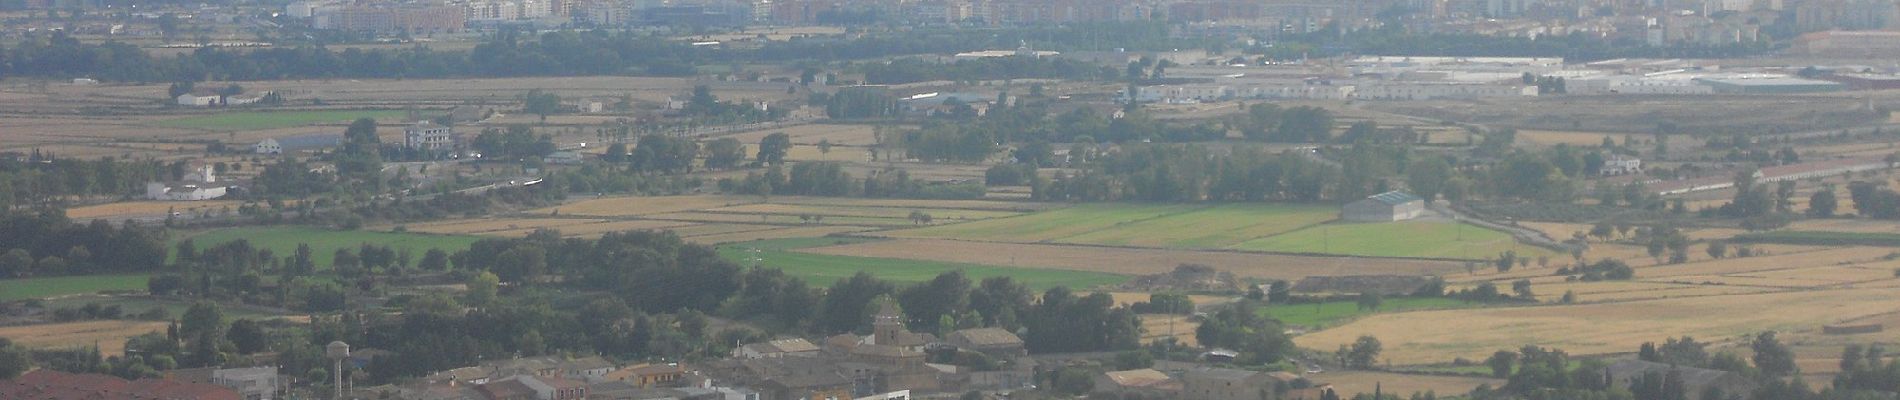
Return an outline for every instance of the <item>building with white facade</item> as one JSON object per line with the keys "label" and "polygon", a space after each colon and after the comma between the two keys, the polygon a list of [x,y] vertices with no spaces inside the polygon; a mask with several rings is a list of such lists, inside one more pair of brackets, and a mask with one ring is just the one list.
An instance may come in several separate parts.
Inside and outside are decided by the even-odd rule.
{"label": "building with white facade", "polygon": [[1633,157],[1620,154],[1611,154],[1605,158],[1604,163],[1599,170],[1599,175],[1610,176],[1642,173],[1642,163],[1640,159]]}
{"label": "building with white facade", "polygon": [[1463,99],[1497,97],[1529,97],[1538,95],[1538,87],[1529,85],[1504,85],[1473,83],[1436,82],[1363,82],[1355,85],[1353,97],[1358,99],[1381,100],[1418,100],[1441,99]]}
{"label": "building with white facade", "polygon": [[454,134],[451,127],[424,121],[404,128],[404,147],[416,150],[434,151],[449,150],[455,146]]}
{"label": "building with white facade", "polygon": [[146,197],[153,200],[170,201],[196,201],[209,200],[223,197],[226,193],[226,188],[217,184],[214,168],[210,165],[196,163],[191,170],[178,182],[147,182],[146,187]]}

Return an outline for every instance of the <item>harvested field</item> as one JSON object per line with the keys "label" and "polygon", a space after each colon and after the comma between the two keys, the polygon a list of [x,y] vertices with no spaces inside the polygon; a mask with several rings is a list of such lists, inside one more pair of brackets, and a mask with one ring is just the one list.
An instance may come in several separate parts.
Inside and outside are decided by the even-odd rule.
{"label": "harvested field", "polygon": [[[1553,146],[1559,144],[1568,144],[1574,146],[1600,146],[1606,137],[1618,143],[1622,143],[1623,137],[1628,134],[1620,133],[1572,131],[1532,130],[1519,130],[1516,137],[1520,143],[1529,143],[1548,146]],[[1642,135],[1646,138],[1654,137],[1651,135]]]}
{"label": "harvested field", "polygon": [[[636,230],[670,229],[697,226],[691,223],[672,221],[635,220],[631,221],[615,221],[563,226],[558,228],[564,237],[575,237],[596,238],[608,232],[620,232]],[[522,236],[531,232],[521,232]]]}
{"label": "harvested field", "polygon": [[1453,395],[1461,395],[1470,391],[1480,385],[1502,386],[1505,382],[1499,379],[1462,376],[1421,375],[1362,371],[1332,371],[1321,375],[1307,377],[1315,383],[1333,385],[1335,391],[1342,398],[1350,398],[1357,394],[1370,394],[1376,389],[1381,390],[1385,393],[1408,393],[1431,391],[1442,398]]}
{"label": "harvested field", "polygon": [[[1860,219],[1806,219],[1791,223],[1788,230],[1807,231],[1823,231],[1869,233],[1900,233],[1900,224],[1896,224],[1890,221],[1883,221]],[[1847,201],[1846,196],[1842,196],[1842,201]]]}
{"label": "harvested field", "polygon": [[[743,223],[789,225],[799,225],[813,223],[794,215],[717,213],[709,212],[678,212],[647,215],[643,217],[652,219],[709,223]],[[820,222],[825,225],[847,225],[881,227],[894,227],[915,225],[908,218],[848,217],[826,217]]]}
{"label": "harvested field", "polygon": [[[874,125],[808,124],[788,127],[753,131],[727,136],[748,144],[749,149],[755,150],[764,137],[774,133],[786,133],[794,144],[815,145],[822,141],[827,140],[837,146],[869,146],[875,144]],[[839,149],[834,148],[834,153]]]}
{"label": "harvested field", "polygon": [[1205,264],[1241,277],[1296,280],[1300,277],[1377,274],[1430,275],[1463,273],[1462,265],[1451,262],[1414,260],[1374,260],[1340,257],[1316,257],[1213,251],[1112,248],[1087,246],[977,242],[936,239],[900,239],[804,249],[799,251],[820,254],[939,261],[1031,268],[1050,268],[1094,271],[1128,275],[1142,275],[1164,273],[1183,263]]}
{"label": "harvested field", "polygon": [[813,227],[798,227],[746,232],[740,232],[695,236],[685,238],[690,242],[710,245],[764,240],[797,238],[820,237],[838,233],[860,232],[871,228],[847,226],[815,226]]}
{"label": "harvested field", "polygon": [[1198,342],[1195,337],[1195,331],[1200,325],[1194,317],[1185,315],[1161,314],[1140,314],[1140,321],[1143,328],[1141,342],[1145,344],[1169,337],[1175,338],[1177,344],[1188,346],[1198,346]]}
{"label": "harvested field", "polygon": [[214,211],[229,207],[234,211],[241,202],[232,200],[211,200],[209,201],[175,202],[165,201],[142,201],[122,202],[70,208],[66,210],[67,217],[73,220],[82,221],[97,219],[114,220],[133,217],[165,216],[170,211],[191,214],[203,211]]}
{"label": "harvested field", "polygon": [[786,228],[782,226],[769,225],[730,224],[702,224],[698,225],[689,225],[671,229],[677,236],[688,237],[748,232],[765,231]]}
{"label": "harvested field", "polygon": [[1751,272],[1810,267],[1842,265],[1872,261],[1890,253],[1891,249],[1877,248],[1855,247],[1809,251],[1783,252],[1767,256],[1698,261],[1682,264],[1656,266],[1637,269],[1637,278],[1641,280],[1656,281],[1668,281],[1680,276],[1709,275],[1724,275]]}
{"label": "harvested field", "polygon": [[480,234],[496,232],[520,230],[530,231],[540,228],[551,228],[600,222],[605,220],[591,219],[529,218],[499,218],[491,219],[463,220],[431,223],[405,226],[406,230],[413,232],[435,233],[442,234]]}
{"label": "harvested field", "polygon": [[1173,248],[1226,248],[1247,241],[1288,232],[1334,219],[1337,211],[1336,207],[1315,205],[1240,204],[1218,206],[1118,225],[1111,229],[1090,232],[1055,240],[1064,243]]}
{"label": "harvested field", "polygon": [[1063,206],[1058,203],[1050,203],[980,200],[922,200],[900,199],[838,198],[811,197],[772,197],[772,204],[786,204],[845,207],[878,207],[948,209],[1004,211],[1026,212],[1058,208]]}
{"label": "harvested field", "polygon": [[530,211],[531,214],[550,214],[557,211],[563,215],[576,216],[597,216],[614,217],[647,215],[695,210],[756,203],[760,202],[759,197],[706,195],[700,196],[615,197],[586,200],[574,203]]}
{"label": "harvested field", "polygon": [[347,123],[360,118],[369,118],[381,120],[396,120],[407,116],[406,112],[401,110],[319,110],[317,111],[246,111],[224,112],[206,115],[156,121],[152,125],[164,127],[218,131],[234,131],[285,128],[320,123]]}
{"label": "harvested field", "polygon": [[1443,221],[1402,221],[1387,223],[1347,223],[1322,225],[1242,243],[1231,248],[1243,250],[1316,254],[1332,254],[1377,257],[1397,257],[1478,260],[1494,257],[1506,251],[1515,251],[1518,256],[1531,258],[1552,255],[1551,251],[1533,246],[1520,244],[1509,234],[1466,224]]}
{"label": "harvested field", "polygon": [[1136,222],[1196,210],[1195,206],[1183,205],[1112,204],[1087,204],[1063,209],[1015,217],[892,232],[887,236],[914,238],[962,238],[1027,243],[1051,241],[1083,234],[1110,229]]}
{"label": "harvested field", "polygon": [[1767,330],[1813,330],[1824,324],[1899,311],[1900,307],[1889,299],[1900,294],[1900,289],[1854,289],[1848,290],[1782,292],[1556,306],[1497,308],[1412,312],[1371,316],[1333,329],[1296,337],[1295,342],[1305,348],[1332,349],[1366,334],[1377,335],[1385,345],[1385,358],[1394,364],[1404,365],[1445,362],[1457,357],[1481,359],[1495,350],[1533,344],[1564,349],[1575,356],[1627,352],[1644,342],[1657,340],[1659,336],[1688,335],[1698,337],[1723,338]]}
{"label": "harvested field", "polygon": [[169,323],[156,321],[137,321],[107,320],[3,327],[0,327],[0,337],[8,338],[16,344],[30,348],[63,348],[98,345],[102,354],[109,356],[123,355],[126,339],[147,333],[164,333]]}
{"label": "harvested field", "polygon": [[921,208],[825,206],[782,204],[751,204],[703,210],[709,212],[744,214],[802,215],[820,215],[831,217],[907,218],[914,211],[922,211],[932,216],[934,221],[954,221],[988,219],[1019,215],[1021,213],[1002,211]]}
{"label": "harvested field", "polygon": [[1558,240],[1564,240],[1570,238],[1576,233],[1581,232],[1587,234],[1594,226],[1587,224],[1564,223],[1552,222],[1518,222],[1517,225],[1539,231],[1552,238]]}
{"label": "harvested field", "polygon": [[1840,283],[1854,283],[1896,279],[1894,269],[1900,266],[1900,262],[1889,261],[1881,263],[1866,264],[1851,266],[1839,266],[1763,272],[1746,274],[1749,276],[1778,279],[1798,279]]}
{"label": "harvested field", "polygon": [[[793,145],[786,153],[786,160],[795,161],[855,161],[862,162],[871,160],[869,149],[864,147],[851,147],[841,146],[832,148],[829,152],[822,152],[819,147],[811,145]],[[756,148],[757,144],[750,144],[749,148]]]}
{"label": "harvested field", "polygon": [[[1581,295],[1577,296],[1579,302],[1602,302],[1647,300],[1712,296],[1762,293],[1780,290],[1771,288],[1736,286],[1708,285],[1687,285],[1680,289],[1645,291],[1612,292]],[[1540,297],[1547,301],[1551,301],[1560,298],[1553,296],[1546,296],[1540,293]]]}

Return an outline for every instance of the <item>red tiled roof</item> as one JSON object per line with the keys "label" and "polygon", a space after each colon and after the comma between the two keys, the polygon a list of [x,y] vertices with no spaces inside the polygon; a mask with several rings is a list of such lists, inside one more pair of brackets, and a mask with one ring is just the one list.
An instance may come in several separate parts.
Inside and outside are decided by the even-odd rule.
{"label": "red tiled roof", "polygon": [[33,371],[12,380],[0,381],[0,398],[16,400],[60,400],[75,399],[98,400],[237,400],[241,397],[234,390],[210,384],[191,383],[160,379],[145,379],[130,381],[107,375],[97,374],[75,374],[41,369]]}

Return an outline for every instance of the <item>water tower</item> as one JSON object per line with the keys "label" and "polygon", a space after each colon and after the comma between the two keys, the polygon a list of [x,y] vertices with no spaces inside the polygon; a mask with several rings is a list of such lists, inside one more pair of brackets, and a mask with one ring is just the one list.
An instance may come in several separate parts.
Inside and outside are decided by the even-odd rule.
{"label": "water tower", "polygon": [[339,400],[343,399],[343,363],[349,356],[349,345],[341,341],[334,341],[325,346],[325,357],[334,360],[334,368],[332,372],[336,392],[335,399]]}

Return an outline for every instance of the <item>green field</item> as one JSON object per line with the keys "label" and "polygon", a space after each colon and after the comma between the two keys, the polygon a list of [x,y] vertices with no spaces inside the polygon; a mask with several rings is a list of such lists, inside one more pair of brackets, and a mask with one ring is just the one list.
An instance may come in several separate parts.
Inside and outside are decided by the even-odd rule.
{"label": "green field", "polygon": [[1288,232],[1334,219],[1337,214],[1337,207],[1323,205],[1250,203],[1221,205],[1129,223],[1119,224],[1107,229],[1062,238],[1054,241],[1065,243],[1148,247],[1204,249],[1223,248],[1251,240]]}
{"label": "green field", "polygon": [[400,118],[407,115],[405,111],[397,110],[322,110],[320,111],[247,111],[229,112],[157,121],[153,125],[165,127],[225,131],[258,130],[301,126],[319,123],[345,123],[364,117],[380,119]]}
{"label": "green field", "polygon": [[309,244],[313,251],[313,257],[320,270],[330,267],[336,249],[348,248],[353,252],[365,242],[381,246],[389,246],[398,250],[409,248],[415,260],[419,260],[430,249],[441,249],[450,253],[467,249],[469,245],[482,238],[469,236],[363,231],[339,231],[305,227],[283,226],[218,229],[188,236],[199,250],[240,239],[248,240],[254,247],[271,249],[276,257],[287,257],[294,254],[299,244]]}
{"label": "green field", "polygon": [[[1129,277],[1111,274],[1077,271],[1002,267],[974,264],[814,254],[792,251],[799,248],[825,246],[864,240],[829,238],[798,238],[748,242],[740,244],[731,244],[718,247],[719,254],[742,265],[752,266],[751,258],[756,255],[765,267],[782,269],[787,275],[803,279],[813,286],[824,287],[862,271],[870,272],[881,279],[899,283],[912,283],[926,281],[946,272],[961,270],[973,281],[996,276],[1006,276],[1037,290],[1058,286],[1082,289],[1125,282]],[[747,249],[757,249],[755,253]]]}
{"label": "green field", "polygon": [[1272,305],[1261,309],[1263,313],[1288,325],[1295,325],[1313,328],[1329,327],[1346,322],[1358,317],[1375,313],[1396,312],[1432,309],[1446,309],[1472,307],[1477,304],[1454,299],[1439,297],[1397,297],[1383,299],[1381,307],[1376,310],[1361,310],[1355,301],[1350,300],[1303,304]]}
{"label": "green field", "polygon": [[1467,224],[1438,221],[1402,221],[1386,223],[1353,223],[1320,225],[1284,234],[1241,243],[1231,248],[1240,250],[1296,253],[1348,255],[1374,257],[1399,257],[1479,260],[1490,258],[1511,249],[1521,257],[1533,257],[1553,254],[1548,250],[1533,246],[1520,244],[1508,234]]}
{"label": "green field", "polygon": [[89,294],[103,291],[146,290],[148,275],[140,274],[120,275],[72,276],[0,280],[0,301],[8,301],[51,297],[78,294]]}
{"label": "green field", "polygon": [[1089,204],[1033,214],[892,232],[895,237],[949,238],[1030,243],[1041,242],[1188,249],[1219,249],[1255,239],[1288,232],[1334,219],[1337,213],[1337,207],[1322,205],[1249,203],[1214,205],[1169,204]]}

